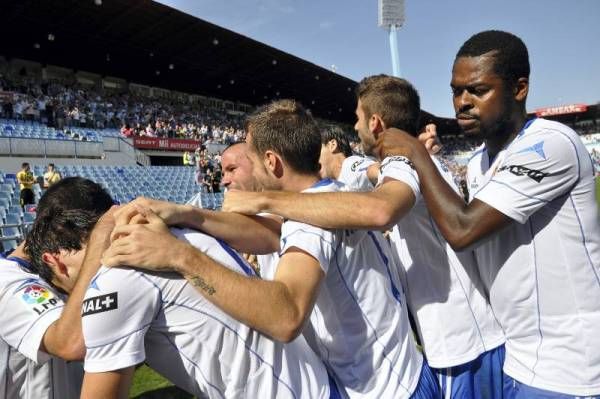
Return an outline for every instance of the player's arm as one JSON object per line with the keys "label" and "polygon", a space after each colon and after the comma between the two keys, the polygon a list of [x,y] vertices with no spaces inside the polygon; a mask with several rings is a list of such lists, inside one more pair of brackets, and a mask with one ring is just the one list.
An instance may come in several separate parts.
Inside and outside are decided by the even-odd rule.
{"label": "player's arm", "polygon": [[579,179],[579,161],[575,144],[565,134],[545,132],[543,141],[540,134],[534,134],[521,139],[518,144],[508,149],[501,166],[486,185],[475,194],[475,199],[468,204],[446,184],[431,161],[424,147],[415,139],[405,133],[395,129],[390,129],[380,136],[378,147],[380,153],[392,154],[397,153],[410,157],[419,175],[421,183],[421,191],[430,213],[446,239],[455,249],[463,249],[479,242],[505,227],[513,221],[524,223],[536,211],[557,197],[568,192]]}
{"label": "player's arm", "polygon": [[116,226],[129,224],[140,212],[140,207],[150,209],[165,221],[166,225],[186,227],[202,231],[227,242],[230,246],[241,252],[247,252],[257,254],[273,253],[279,250],[279,241],[281,221],[274,218],[236,214],[212,211],[188,205],[183,205],[144,198],[138,198],[131,203],[123,207],[116,213]]}
{"label": "player's arm", "polygon": [[209,300],[234,318],[280,341],[289,342],[299,334],[305,321],[312,309],[321,280],[324,274],[315,258],[296,248],[290,248],[281,258],[274,281],[267,281],[256,278],[250,278],[230,270],[191,245],[174,237],[158,217],[150,212],[146,214],[150,223],[117,227],[114,231],[122,237],[115,240],[104,255],[103,263],[108,266],[129,265],[154,270],[162,270],[166,268],[176,271],[185,276],[196,289]]}
{"label": "player's arm", "polygon": [[360,193],[337,192],[323,193],[263,192],[256,193],[248,192],[231,192],[226,194],[223,209],[231,212],[250,213],[266,212],[279,215],[287,219],[299,221],[324,228],[373,229],[386,229],[391,227],[405,214],[411,209],[415,201],[415,195],[411,188],[405,183],[392,179],[387,179],[372,192]]}
{"label": "player's arm", "polygon": [[135,369],[134,367],[129,367],[120,370],[98,373],[86,373],[84,377],[81,395],[81,399],[127,399],[129,391],[132,381]]}
{"label": "player's arm", "polygon": [[388,129],[379,137],[377,150],[381,157],[398,155],[407,157],[412,163],[419,176],[421,193],[427,205],[429,212],[448,243],[456,250],[464,249],[476,242],[503,228],[510,223],[510,218],[483,202],[474,199],[469,205],[465,203],[463,198],[446,182],[434,164],[427,150],[419,140],[398,129]]}
{"label": "player's arm", "polygon": [[80,360],[84,358],[86,352],[82,330],[81,317],[82,302],[89,284],[100,266],[100,260],[103,252],[109,245],[109,238],[114,225],[113,214],[117,207],[113,207],[110,211],[103,215],[94,228],[91,233],[82,267],[76,283],[64,307],[60,318],[50,325],[43,337],[40,349],[47,353],[51,354],[66,360]]}
{"label": "player's arm", "polygon": [[189,248],[188,252],[174,266],[177,271],[184,275],[197,290],[217,306],[234,318],[251,327],[279,341],[290,342],[298,336],[311,312],[324,274],[315,258],[296,248],[287,251],[281,258],[273,281],[250,278],[230,270],[209,257],[193,248]]}

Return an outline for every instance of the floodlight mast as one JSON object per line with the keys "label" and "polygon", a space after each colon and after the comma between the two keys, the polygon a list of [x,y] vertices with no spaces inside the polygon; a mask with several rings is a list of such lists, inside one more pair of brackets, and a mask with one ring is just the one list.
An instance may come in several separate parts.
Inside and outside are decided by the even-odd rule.
{"label": "floodlight mast", "polygon": [[378,0],[379,8],[379,20],[378,25],[388,30],[389,32],[389,38],[393,75],[400,78],[399,56],[397,38],[397,32],[403,24],[405,19],[404,10],[404,0]]}

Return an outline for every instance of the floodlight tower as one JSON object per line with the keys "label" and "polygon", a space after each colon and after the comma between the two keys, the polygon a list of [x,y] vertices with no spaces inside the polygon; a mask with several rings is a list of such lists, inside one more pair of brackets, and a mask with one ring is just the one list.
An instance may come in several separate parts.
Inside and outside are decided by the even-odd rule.
{"label": "floodlight tower", "polygon": [[391,57],[392,61],[393,75],[400,78],[399,57],[397,39],[397,31],[403,24],[405,19],[404,10],[404,0],[378,0],[379,6],[379,26],[389,30],[389,38]]}

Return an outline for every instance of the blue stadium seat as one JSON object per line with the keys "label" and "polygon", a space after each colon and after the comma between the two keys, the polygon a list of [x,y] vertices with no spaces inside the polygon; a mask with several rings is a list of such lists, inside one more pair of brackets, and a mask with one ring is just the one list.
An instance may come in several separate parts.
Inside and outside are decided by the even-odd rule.
{"label": "blue stadium seat", "polygon": [[22,236],[21,232],[20,232],[18,227],[2,227],[0,230],[2,234],[2,238],[8,239],[10,240],[12,239],[17,240],[21,238]]}
{"label": "blue stadium seat", "polygon": [[0,241],[2,245],[2,249],[4,254],[8,252],[12,252],[13,251],[17,248],[18,244],[16,239],[4,238],[0,238]]}

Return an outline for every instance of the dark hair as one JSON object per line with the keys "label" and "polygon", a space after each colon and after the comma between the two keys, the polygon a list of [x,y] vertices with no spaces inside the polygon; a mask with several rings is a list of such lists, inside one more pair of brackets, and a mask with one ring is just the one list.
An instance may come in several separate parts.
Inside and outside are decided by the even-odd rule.
{"label": "dark hair", "polygon": [[391,127],[403,130],[413,135],[417,134],[419,124],[420,112],[420,101],[419,96],[415,88],[407,81],[403,79],[391,76],[381,74],[364,78],[359,84],[356,90],[357,99],[360,100],[363,110],[367,119],[374,114],[378,114],[388,129]]}
{"label": "dark hair", "polygon": [[332,126],[321,130],[321,142],[323,145],[327,143],[332,140],[335,140],[340,151],[347,157],[351,156],[353,153],[351,146],[350,147],[349,135],[340,128],[336,126]]}
{"label": "dark hair", "polygon": [[28,164],[30,163],[25,162],[23,163],[22,163],[21,167],[24,168],[30,165]]}
{"label": "dark hair", "polygon": [[528,51],[523,41],[515,35],[507,32],[495,30],[488,30],[476,34],[469,38],[461,47],[456,56],[456,60],[460,57],[474,57],[481,56],[488,53],[493,52],[492,56],[495,58],[494,71],[499,76],[506,82],[515,82],[520,78],[529,78],[530,70]]}
{"label": "dark hair", "polygon": [[82,245],[89,237],[89,233],[100,216],[111,208],[113,201],[109,194],[99,185],[90,180],[79,177],[68,177],[51,186],[41,198],[37,207],[37,217],[25,240],[25,251],[29,255],[32,267],[43,278],[49,282],[52,277],[52,271],[42,259],[42,254],[46,252],[57,253],[60,249],[71,250],[80,250]]}
{"label": "dark hair", "polygon": [[55,164],[53,163],[49,163],[48,166],[49,167],[55,168]]}
{"label": "dark hair", "polygon": [[114,203],[110,195],[98,184],[90,180],[80,177],[68,177],[52,185],[44,194],[41,198],[36,209],[38,214],[46,212],[52,212],[62,209],[80,209],[93,211],[102,213],[109,209]]}
{"label": "dark hair", "polygon": [[47,212],[38,216],[26,238],[25,249],[30,258],[30,263],[35,272],[42,278],[48,282],[52,280],[52,271],[48,265],[43,261],[42,256],[45,252],[53,253],[57,253],[62,250],[73,251],[81,250],[82,246],[88,239],[92,229],[102,213],[79,209],[61,209],[51,213]]}
{"label": "dark hair", "polygon": [[320,166],[319,161],[321,145],[320,131],[316,122],[307,110],[299,103],[293,100],[278,100],[261,107],[248,117],[246,121],[246,131],[252,135],[251,143],[255,151],[261,154],[268,150],[272,150],[281,156],[288,165],[296,172],[306,174],[318,173]]}

